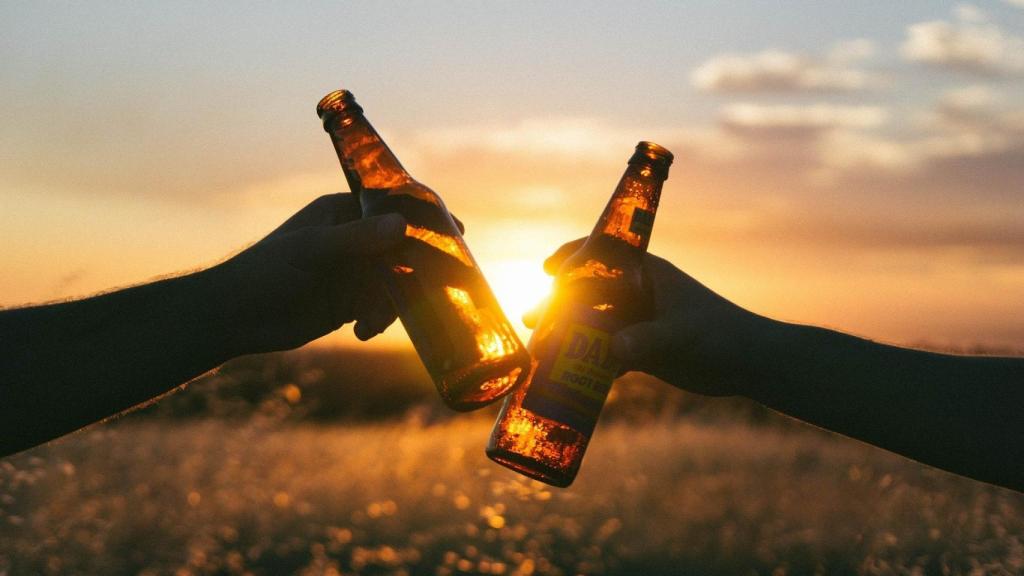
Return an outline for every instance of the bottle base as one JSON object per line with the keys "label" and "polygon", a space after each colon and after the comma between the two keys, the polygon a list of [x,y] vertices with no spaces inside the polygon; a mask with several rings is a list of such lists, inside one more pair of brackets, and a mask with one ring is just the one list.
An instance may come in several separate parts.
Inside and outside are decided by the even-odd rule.
{"label": "bottle base", "polygon": [[[491,362],[479,364],[447,374],[437,380],[439,391],[446,405],[453,410],[464,412],[476,410],[504,397],[513,390],[530,372],[530,362],[522,362],[519,358],[513,357],[497,362]],[[477,387],[471,390],[466,389],[467,383]]]}
{"label": "bottle base", "polygon": [[497,448],[488,447],[486,454],[491,460],[518,473],[538,481],[560,488],[565,488],[571,485],[576,477],[575,473],[569,474],[564,471],[547,466],[527,457],[510,451]]}

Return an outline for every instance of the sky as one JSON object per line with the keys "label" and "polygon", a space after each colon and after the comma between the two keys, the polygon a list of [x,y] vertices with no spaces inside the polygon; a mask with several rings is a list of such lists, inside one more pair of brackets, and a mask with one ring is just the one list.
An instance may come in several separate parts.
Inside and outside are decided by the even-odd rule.
{"label": "sky", "polygon": [[[438,192],[467,226],[467,240],[509,314],[514,320],[547,289],[539,264],[558,244],[589,232],[639,139],[656,141],[676,153],[650,248],[739,305],[773,318],[835,328],[878,340],[913,345],[1022,348],[1024,331],[1024,0],[961,3],[800,1],[796,2],[610,2],[104,3],[3,2],[0,6],[0,306],[8,307],[80,297],[210,265],[247,246],[319,195],[347,189],[335,155],[313,109],[322,95],[340,87],[353,91],[368,117],[413,175]],[[401,326],[391,329],[377,345],[402,345]],[[347,327],[322,343],[347,345],[354,341]]]}

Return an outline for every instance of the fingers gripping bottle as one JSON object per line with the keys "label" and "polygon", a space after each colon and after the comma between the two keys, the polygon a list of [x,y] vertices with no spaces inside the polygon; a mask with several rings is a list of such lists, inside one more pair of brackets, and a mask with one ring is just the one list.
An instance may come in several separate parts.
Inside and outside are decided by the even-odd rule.
{"label": "fingers gripping bottle", "polygon": [[436,193],[413,178],[403,167],[366,118],[350,92],[341,89],[325,96],[317,105],[317,112],[331,138],[351,190],[358,194],[364,218],[396,211],[407,220],[406,237],[400,246],[385,257],[382,267],[386,289],[412,342],[444,401],[453,409],[463,411],[475,409],[502,397],[530,373],[531,359],[498,304],[445,205]]}
{"label": "fingers gripping bottle", "polygon": [[537,361],[532,377],[506,399],[494,427],[486,452],[491,459],[525,475],[559,487],[566,487],[574,480],[601,410],[619,368],[609,352],[611,335],[626,326],[649,318],[653,311],[653,298],[643,271],[642,260],[648,246],[662,187],[674,156],[659,144],[640,142],[594,230],[578,251],[563,262],[555,278],[554,294],[534,331],[528,347]]}

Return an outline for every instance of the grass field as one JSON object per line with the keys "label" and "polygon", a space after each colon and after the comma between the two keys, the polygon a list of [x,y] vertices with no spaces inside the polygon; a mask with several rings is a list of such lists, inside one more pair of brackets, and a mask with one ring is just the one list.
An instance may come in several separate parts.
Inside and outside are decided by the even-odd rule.
{"label": "grass field", "polygon": [[469,416],[430,426],[409,422],[349,425],[294,425],[257,417],[240,423],[206,420],[176,422],[135,418],[96,427],[48,446],[0,462],[0,574],[461,574],[1019,574],[1024,572],[1024,496],[934,471],[869,447],[809,430],[783,430],[742,425],[697,425],[676,421],[644,426],[617,421],[600,427],[577,483],[567,490],[551,489],[491,464],[481,452],[490,426],[485,418]]}

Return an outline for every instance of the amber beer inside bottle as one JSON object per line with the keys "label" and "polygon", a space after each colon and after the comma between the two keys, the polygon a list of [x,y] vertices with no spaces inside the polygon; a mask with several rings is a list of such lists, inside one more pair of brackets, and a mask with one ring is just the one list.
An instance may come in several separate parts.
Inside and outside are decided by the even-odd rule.
{"label": "amber beer inside bottle", "polygon": [[472,410],[502,397],[530,372],[531,359],[502,311],[471,254],[451,215],[437,194],[410,176],[367,120],[350,92],[341,89],[325,96],[317,106],[317,112],[332,140],[351,190],[358,193],[364,218],[397,211],[407,220],[406,237],[399,247],[384,258],[382,268],[385,287],[412,342],[445,402],[456,410]]}
{"label": "amber beer inside bottle", "polygon": [[600,412],[619,367],[610,353],[611,335],[623,327],[651,317],[654,303],[642,267],[642,258],[647,249],[663,183],[674,156],[659,144],[640,142],[594,230],[581,248],[562,263],[555,280],[554,294],[534,331],[528,347],[537,363],[530,379],[508,396],[497,419],[486,451],[490,459],[525,475],[563,488],[574,481]]}

